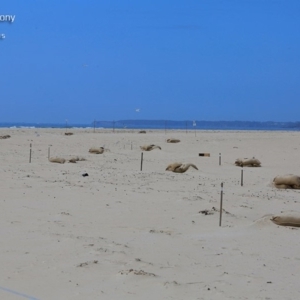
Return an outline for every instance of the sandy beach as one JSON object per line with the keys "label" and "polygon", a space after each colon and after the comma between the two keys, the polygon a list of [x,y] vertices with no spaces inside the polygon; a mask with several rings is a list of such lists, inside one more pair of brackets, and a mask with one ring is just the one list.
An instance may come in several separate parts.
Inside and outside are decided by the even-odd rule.
{"label": "sandy beach", "polygon": [[[286,211],[300,211],[300,190],[281,190],[271,186],[274,176],[289,174],[300,175],[300,132],[268,131],[172,131],[149,131],[145,134],[140,134],[136,131],[122,131],[83,129],[68,129],[75,134],[65,136],[65,129],[9,129],[1,128],[0,135],[11,135],[8,139],[0,140],[0,171],[1,203],[0,217],[1,243],[0,299],[10,300],[27,299],[35,300],[162,299],[298,299],[300,293],[298,273],[300,269],[300,232],[298,228],[279,226],[270,221],[271,217]],[[261,168],[244,168],[244,185],[241,186],[241,168],[234,165],[236,158],[250,158],[254,156],[262,162]],[[193,163],[198,167],[181,174],[165,171],[167,165],[174,162]],[[52,156],[68,159],[75,156],[84,157],[86,161],[60,164],[48,162],[48,147]],[[141,145],[158,144],[162,150],[144,151],[143,171],[140,171]],[[219,226],[220,194],[222,181],[224,185],[222,227]],[[99,155],[88,153],[89,148],[102,146],[109,150]],[[172,144],[165,142],[169,138],[180,139],[180,143]],[[210,157],[199,157],[202,152],[210,153]],[[29,164],[30,143],[32,146],[32,156]],[[221,167],[219,163],[219,153],[221,153]],[[83,177],[84,172],[90,176]]]}

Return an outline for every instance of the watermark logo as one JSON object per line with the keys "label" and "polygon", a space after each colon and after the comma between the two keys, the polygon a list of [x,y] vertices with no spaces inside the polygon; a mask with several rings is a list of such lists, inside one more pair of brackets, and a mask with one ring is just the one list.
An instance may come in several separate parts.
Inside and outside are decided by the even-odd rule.
{"label": "watermark logo", "polygon": [[[0,24],[3,23],[8,23],[10,24],[14,23],[15,19],[16,19],[16,15],[0,14]],[[0,40],[4,40],[6,37],[7,36],[3,33],[0,33]]]}
{"label": "watermark logo", "polygon": [[16,16],[14,15],[1,15],[0,13],[0,22],[2,22],[13,23],[15,20]]}

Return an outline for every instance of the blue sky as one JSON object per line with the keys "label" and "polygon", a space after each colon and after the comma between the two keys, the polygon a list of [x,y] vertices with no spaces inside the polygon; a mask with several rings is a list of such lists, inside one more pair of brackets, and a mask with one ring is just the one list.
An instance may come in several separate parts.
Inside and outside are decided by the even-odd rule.
{"label": "blue sky", "polygon": [[0,15],[16,15],[15,21],[11,24],[0,22],[0,35],[5,33],[5,39],[0,40],[0,122],[45,122],[62,123],[67,119],[71,123],[89,123],[95,120],[142,119],[203,120],[300,121],[300,0],[226,0],[221,1],[209,0],[128,0],[124,1],[78,0],[1,0]]}

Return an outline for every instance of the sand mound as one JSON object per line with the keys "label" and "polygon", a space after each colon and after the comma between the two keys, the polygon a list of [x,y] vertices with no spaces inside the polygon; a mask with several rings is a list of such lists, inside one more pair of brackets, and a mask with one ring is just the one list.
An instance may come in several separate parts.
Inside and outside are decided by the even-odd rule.
{"label": "sand mound", "polygon": [[86,159],[82,157],[77,157],[79,156],[75,157],[74,157],[68,160],[69,163],[76,163],[78,161],[86,161]]}
{"label": "sand mound", "polygon": [[63,164],[67,161],[63,158],[59,158],[57,157],[55,158],[49,158],[49,162],[54,163],[58,163]]}
{"label": "sand mound", "polygon": [[167,143],[178,143],[181,141],[178,139],[167,139]]}
{"label": "sand mound", "polygon": [[235,161],[235,165],[243,167],[243,166],[248,167],[261,167],[261,162],[257,159],[253,157],[253,158],[250,159],[246,158],[242,159],[238,159]]}
{"label": "sand mound", "polygon": [[172,163],[167,166],[166,171],[171,171],[177,173],[184,173],[191,167],[197,170],[199,169],[195,166],[196,165],[190,163],[186,164],[178,163]]}
{"label": "sand mound", "polygon": [[280,214],[272,217],[271,220],[271,221],[277,225],[284,226],[296,227],[300,227],[300,213],[298,212],[284,212]]}
{"label": "sand mound", "polygon": [[283,189],[300,189],[300,177],[295,175],[290,174],[288,175],[281,176],[277,176],[273,179],[273,183],[276,188]]}
{"label": "sand mound", "polygon": [[149,145],[140,146],[141,150],[148,151],[152,151],[154,149],[160,149],[161,151],[161,147],[153,144]]}
{"label": "sand mound", "polygon": [[89,149],[89,153],[96,154],[103,154],[105,150],[103,147],[100,147],[98,148],[93,147]]}

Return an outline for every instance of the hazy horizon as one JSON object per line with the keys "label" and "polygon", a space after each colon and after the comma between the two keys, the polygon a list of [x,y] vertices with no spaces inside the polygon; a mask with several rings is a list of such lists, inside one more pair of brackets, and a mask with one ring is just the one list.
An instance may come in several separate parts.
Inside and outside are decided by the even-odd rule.
{"label": "hazy horizon", "polygon": [[0,126],[2,124],[35,124],[48,125],[46,124],[55,125],[66,125],[66,124],[70,125],[74,124],[89,125],[93,125],[94,122],[99,123],[108,123],[129,122],[133,122],[143,124],[143,122],[148,123],[162,122],[181,123],[185,123],[187,122],[191,124],[196,123],[252,123],[263,123],[268,124],[266,123],[281,124],[300,124],[300,121],[288,121],[288,122],[269,120],[265,121],[241,120],[234,120],[230,121],[224,120],[213,121],[207,120],[196,120],[198,119],[192,120],[188,119],[184,120],[166,119],[128,119],[106,120],[102,120],[96,119],[88,122],[75,122],[68,120],[61,122],[26,122],[18,121],[0,122]]}

